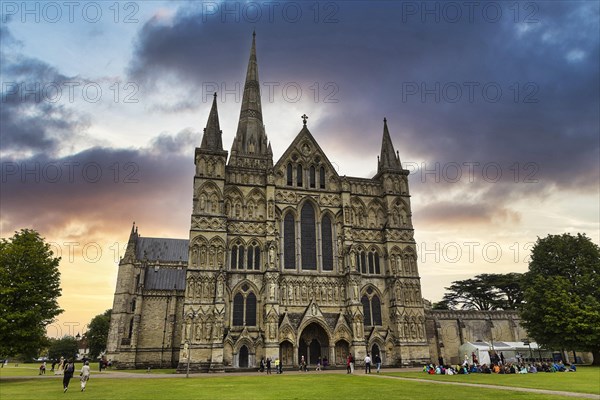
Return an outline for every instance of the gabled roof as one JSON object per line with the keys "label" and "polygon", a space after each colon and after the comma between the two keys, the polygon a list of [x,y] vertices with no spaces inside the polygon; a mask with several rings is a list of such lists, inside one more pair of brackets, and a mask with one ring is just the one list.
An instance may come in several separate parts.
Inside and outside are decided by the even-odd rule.
{"label": "gabled roof", "polygon": [[338,173],[329,160],[327,156],[313,136],[305,124],[302,129],[284,152],[277,162],[274,168],[276,169],[283,165],[290,158],[292,151],[298,151],[301,155],[302,152],[299,146],[305,140],[309,142],[314,146],[317,151],[321,156],[331,171],[335,174],[336,178],[340,178],[339,177]]}

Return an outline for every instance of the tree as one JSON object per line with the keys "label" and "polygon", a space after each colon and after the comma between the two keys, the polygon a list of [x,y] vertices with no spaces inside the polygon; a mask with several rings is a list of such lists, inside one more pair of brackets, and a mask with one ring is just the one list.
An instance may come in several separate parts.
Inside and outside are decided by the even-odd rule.
{"label": "tree", "polygon": [[45,328],[63,311],[59,308],[57,300],[61,293],[60,282],[60,274],[58,268],[60,258],[54,257],[49,245],[35,230],[23,229],[11,238],[0,241],[0,354],[7,356],[12,356],[19,353],[28,354],[36,351],[45,344]]}
{"label": "tree", "polygon": [[58,360],[61,356],[67,359],[75,359],[77,354],[79,350],[78,345],[76,338],[69,336],[65,336],[60,339],[51,339],[51,344],[49,350],[49,358],[52,360]]}
{"label": "tree", "polygon": [[480,274],[471,279],[452,282],[451,286],[446,288],[447,292],[440,303],[436,303],[440,307],[447,307],[451,309],[458,308],[468,310],[512,310],[517,309],[522,302],[523,296],[521,286],[522,274],[516,273],[510,273],[508,274]]}
{"label": "tree", "polygon": [[89,324],[87,333],[85,334],[88,341],[90,358],[95,359],[106,349],[107,340],[109,329],[111,313],[110,309],[94,317]]}
{"label": "tree", "polygon": [[551,349],[569,349],[593,352],[595,365],[600,365],[600,248],[584,235],[571,236],[569,233],[560,235],[550,235],[542,239],[538,238],[532,252],[529,270],[524,279],[525,297],[522,313],[522,322],[529,335],[542,345]]}

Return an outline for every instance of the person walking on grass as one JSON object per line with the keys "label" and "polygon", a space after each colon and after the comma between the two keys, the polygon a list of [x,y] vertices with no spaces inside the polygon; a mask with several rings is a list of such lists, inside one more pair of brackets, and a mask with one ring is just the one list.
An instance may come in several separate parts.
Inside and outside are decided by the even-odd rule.
{"label": "person walking on grass", "polygon": [[371,373],[371,358],[368,352],[367,352],[366,356],[364,360],[365,364],[365,373]]}
{"label": "person walking on grass", "polygon": [[381,368],[381,358],[378,353],[374,357],[374,362],[376,365],[376,372],[379,373]]}
{"label": "person walking on grass", "polygon": [[74,364],[72,359],[69,359],[65,364],[64,370],[63,381],[63,392],[67,392],[70,381],[73,376],[74,372]]}
{"label": "person walking on grass", "polygon": [[81,389],[82,392],[85,391],[86,385],[89,379],[90,375],[90,371],[89,362],[85,361],[84,365],[83,365],[80,373]]}

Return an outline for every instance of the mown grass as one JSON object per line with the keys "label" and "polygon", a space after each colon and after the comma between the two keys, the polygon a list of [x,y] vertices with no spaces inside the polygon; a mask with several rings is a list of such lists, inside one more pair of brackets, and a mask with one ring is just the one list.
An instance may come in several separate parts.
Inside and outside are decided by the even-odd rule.
{"label": "mown grass", "polygon": [[581,366],[577,368],[577,372],[546,373],[526,374],[507,374],[509,375],[492,374],[446,375],[429,375],[423,372],[394,372],[386,373],[386,375],[403,377],[408,378],[416,378],[440,381],[486,384],[502,386],[509,386],[571,392],[600,394],[600,367]]}
{"label": "mown grass", "polygon": [[[227,374],[212,376],[204,374],[186,379],[182,377],[170,378],[166,375],[158,375],[152,378],[134,378],[112,379],[93,374],[85,393],[79,392],[79,383],[77,376],[72,380],[69,391],[64,395],[62,391],[62,381],[59,377],[47,379],[0,379],[1,398],[14,400],[40,398],[51,400],[72,397],[89,397],[95,400],[108,399],[112,400],[125,399],[213,399],[274,400],[327,398],[332,399],[427,399],[470,398],[495,400],[499,398],[522,399],[548,399],[548,394],[536,394],[502,390],[432,384],[372,376],[337,374],[302,374],[284,375],[271,375],[241,376],[233,374]],[[557,399],[561,396],[551,396]]]}

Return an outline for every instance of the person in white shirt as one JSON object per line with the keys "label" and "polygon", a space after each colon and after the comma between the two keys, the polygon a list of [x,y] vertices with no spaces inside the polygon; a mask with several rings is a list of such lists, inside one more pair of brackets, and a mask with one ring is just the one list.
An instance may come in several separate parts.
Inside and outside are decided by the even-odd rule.
{"label": "person in white shirt", "polygon": [[82,392],[85,391],[86,386],[87,382],[89,379],[90,375],[90,371],[89,362],[85,361],[84,365],[83,365],[80,373],[81,389]]}
{"label": "person in white shirt", "polygon": [[371,359],[369,355],[369,353],[368,352],[364,360],[365,362],[365,373],[371,373]]}

